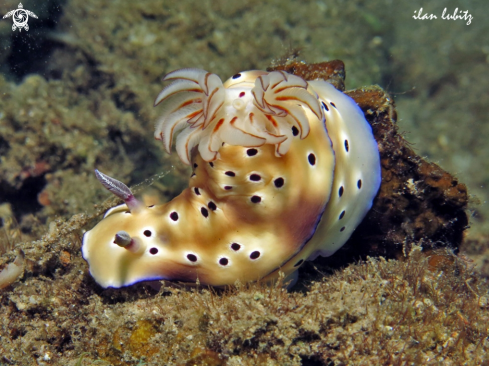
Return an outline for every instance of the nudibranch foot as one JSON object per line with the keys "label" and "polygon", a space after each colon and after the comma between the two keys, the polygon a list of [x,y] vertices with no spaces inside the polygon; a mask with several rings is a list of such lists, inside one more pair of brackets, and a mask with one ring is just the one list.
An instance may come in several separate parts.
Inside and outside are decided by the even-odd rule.
{"label": "nudibranch foot", "polygon": [[220,286],[243,282],[277,280],[282,272],[286,278],[296,279],[296,271],[304,262],[318,255],[329,256],[345,243],[370,208],[380,184],[380,163],[378,149],[369,124],[354,101],[324,80],[308,81],[284,71],[247,71],[236,74],[223,83],[217,75],[199,69],[181,69],[168,74],[164,79],[172,81],[156,98],[155,105],[161,104],[162,112],[155,129],[155,138],[161,140],[168,153],[176,135],[176,150],[183,163],[191,165],[193,169],[188,188],[170,202],[145,208],[124,184],[97,171],[97,176],[105,187],[126,203],[109,210],[102,221],[84,235],[82,250],[93,277],[102,287],[122,287],[138,282],[157,279]]}

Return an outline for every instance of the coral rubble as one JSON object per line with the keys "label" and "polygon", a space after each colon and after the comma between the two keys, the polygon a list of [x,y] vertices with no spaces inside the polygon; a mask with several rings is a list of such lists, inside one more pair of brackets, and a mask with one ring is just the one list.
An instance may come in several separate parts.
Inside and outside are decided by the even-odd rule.
{"label": "coral rubble", "polygon": [[[218,291],[206,288],[184,289],[164,286],[158,294],[142,284],[129,289],[100,291],[89,277],[79,256],[73,256],[72,262],[57,265],[57,272],[29,278],[9,292],[0,292],[0,325],[2,362],[14,364],[73,364],[82,357],[84,364],[97,361],[102,364],[121,365],[144,363],[151,365],[281,365],[412,364],[480,364],[489,350],[487,323],[489,319],[488,287],[477,275],[468,261],[442,248],[426,256],[416,245],[409,255],[401,260],[369,259],[310,285],[305,293],[286,291],[280,284],[270,287],[259,284],[238,285],[234,288]],[[80,248],[75,236],[67,235],[44,240],[37,245],[73,247],[74,252]],[[68,225],[59,225],[59,231],[67,230]],[[71,226],[82,224],[72,221]]]}

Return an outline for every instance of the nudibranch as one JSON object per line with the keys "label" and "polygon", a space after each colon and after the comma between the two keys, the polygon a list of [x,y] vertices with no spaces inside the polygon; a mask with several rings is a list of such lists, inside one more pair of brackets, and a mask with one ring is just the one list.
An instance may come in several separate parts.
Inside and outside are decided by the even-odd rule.
{"label": "nudibranch", "polygon": [[165,149],[170,152],[173,139],[176,135],[176,150],[183,163],[191,165],[193,169],[188,188],[170,202],[161,205],[145,207],[124,184],[97,171],[97,176],[104,186],[126,202],[109,210],[102,221],[84,235],[82,250],[92,276],[103,287],[119,287],[150,280],[164,280],[190,282],[216,286],[261,280],[272,281],[282,272],[290,276],[307,260],[331,255],[344,244],[369,210],[380,185],[380,164],[378,148],[371,129],[362,112],[352,99],[323,80],[306,81],[300,77],[281,71],[247,71],[236,74],[223,84],[217,75],[198,69],[180,69],[167,74],[163,80],[173,80],[156,98],[155,105],[162,104],[162,114],[156,126],[155,137],[163,142]]}

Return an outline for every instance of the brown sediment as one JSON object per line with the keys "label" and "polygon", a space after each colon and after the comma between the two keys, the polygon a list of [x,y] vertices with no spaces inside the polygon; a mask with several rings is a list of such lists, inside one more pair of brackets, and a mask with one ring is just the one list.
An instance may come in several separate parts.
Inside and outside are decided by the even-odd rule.
{"label": "brown sediment", "polygon": [[267,71],[272,71],[281,70],[300,76],[306,80],[314,80],[318,79],[327,80],[339,90],[344,92],[345,88],[345,66],[342,60],[333,60],[333,61],[309,64],[302,62],[287,59],[284,64],[280,64],[267,68]]}

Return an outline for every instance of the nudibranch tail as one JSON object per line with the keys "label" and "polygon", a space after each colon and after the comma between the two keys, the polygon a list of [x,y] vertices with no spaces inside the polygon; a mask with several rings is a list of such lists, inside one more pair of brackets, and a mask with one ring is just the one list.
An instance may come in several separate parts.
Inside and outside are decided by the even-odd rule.
{"label": "nudibranch tail", "polygon": [[122,287],[141,281],[156,279],[189,282],[218,286],[232,284],[237,281],[276,280],[279,270],[290,276],[307,260],[319,255],[331,255],[344,244],[369,209],[380,184],[380,161],[377,146],[370,126],[353,100],[323,80],[309,81],[282,71],[247,71],[236,74],[223,83],[217,75],[198,69],[181,69],[168,74],[164,79],[172,81],[156,98],[155,105],[161,104],[162,114],[156,126],[155,137],[162,141],[168,152],[176,135],[176,152],[185,164],[191,164],[193,171],[188,188],[168,203],[144,208],[124,184],[97,171],[97,177],[105,187],[126,202],[109,210],[102,221],[84,235],[82,249],[94,279],[104,287]]}

